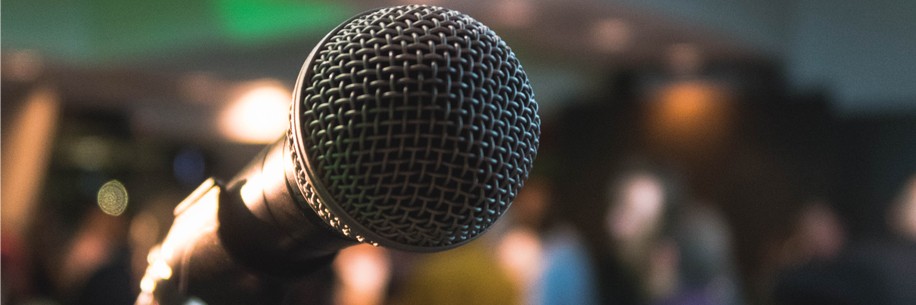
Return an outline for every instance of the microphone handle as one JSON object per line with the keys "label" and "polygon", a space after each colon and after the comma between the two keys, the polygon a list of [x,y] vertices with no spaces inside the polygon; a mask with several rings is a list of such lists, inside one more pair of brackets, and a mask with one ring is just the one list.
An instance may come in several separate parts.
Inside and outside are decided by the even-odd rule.
{"label": "microphone handle", "polygon": [[175,220],[163,242],[151,250],[148,256],[148,267],[141,281],[141,292],[135,304],[184,304],[192,297],[210,304],[278,304],[282,302],[289,289],[297,280],[319,269],[330,265],[339,249],[356,243],[324,224],[304,203],[297,186],[288,182],[290,177],[295,177],[288,147],[284,138],[265,149],[226,186],[212,178],[204,182],[174,209]]}

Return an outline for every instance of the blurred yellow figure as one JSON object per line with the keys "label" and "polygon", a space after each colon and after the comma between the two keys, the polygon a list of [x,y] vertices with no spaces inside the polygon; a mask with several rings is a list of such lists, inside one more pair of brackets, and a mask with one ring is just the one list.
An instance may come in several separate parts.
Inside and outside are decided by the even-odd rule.
{"label": "blurred yellow figure", "polygon": [[395,299],[395,304],[408,305],[426,305],[430,304],[447,305],[465,305],[469,304],[482,305],[490,304],[499,305],[521,304],[520,293],[507,274],[502,270],[489,246],[487,236],[459,248],[427,256],[424,261],[418,263],[403,287],[401,296]]}

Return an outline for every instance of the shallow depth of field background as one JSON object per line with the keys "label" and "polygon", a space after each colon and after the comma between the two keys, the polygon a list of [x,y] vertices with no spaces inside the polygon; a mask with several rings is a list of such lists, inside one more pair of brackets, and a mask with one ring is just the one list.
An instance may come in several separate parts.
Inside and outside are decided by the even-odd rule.
{"label": "shallow depth of field background", "polygon": [[[858,1],[794,0],[763,1],[583,0],[475,0],[471,1],[420,1],[463,11],[492,28],[512,47],[531,79],[543,120],[542,147],[529,182],[499,226],[469,246],[431,256],[363,246],[342,251],[334,265],[303,280],[301,293],[310,304],[866,304],[910,304],[916,297],[916,97],[916,2],[901,0]],[[51,0],[9,0],[2,2],[2,300],[3,304],[132,304],[149,249],[163,237],[171,222],[171,210],[208,176],[228,180],[266,144],[280,138],[286,127],[290,93],[301,65],[317,40],[356,13],[405,1],[237,0],[177,1]]]}

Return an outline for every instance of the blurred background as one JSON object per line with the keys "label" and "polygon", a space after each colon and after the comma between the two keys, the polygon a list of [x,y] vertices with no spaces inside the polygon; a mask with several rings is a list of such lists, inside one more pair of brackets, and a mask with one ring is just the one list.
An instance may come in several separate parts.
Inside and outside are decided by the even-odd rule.
{"label": "blurred background", "polygon": [[[437,254],[412,254],[371,247],[353,247],[342,252],[334,265],[301,281],[300,291],[306,304],[916,304],[916,55],[916,2],[904,0],[850,1],[804,0],[751,1],[601,0],[473,0],[460,2],[420,1],[463,11],[494,29],[515,51],[531,79],[544,123],[541,147],[531,180],[497,228],[468,246]],[[178,1],[68,0],[6,0],[2,2],[2,280],[2,304],[132,304],[149,249],[162,238],[172,222],[171,210],[208,176],[229,179],[266,144],[279,138],[286,127],[290,92],[304,58],[323,35],[355,13],[403,1],[245,0]]]}

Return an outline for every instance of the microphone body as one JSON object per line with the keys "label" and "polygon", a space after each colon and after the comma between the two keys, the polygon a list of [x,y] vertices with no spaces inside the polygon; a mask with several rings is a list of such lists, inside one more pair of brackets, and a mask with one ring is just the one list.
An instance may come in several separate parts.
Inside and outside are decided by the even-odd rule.
{"label": "microphone body", "polygon": [[527,178],[537,151],[541,123],[528,79],[511,50],[490,29],[464,14],[438,7],[413,5],[381,9],[355,16],[325,36],[306,58],[295,85],[288,134],[269,146],[227,183],[209,179],[175,208],[175,221],[164,241],[150,252],[137,304],[183,304],[193,297],[209,304],[276,304],[284,302],[290,286],[303,276],[330,264],[338,250],[361,242],[408,251],[433,252],[460,246],[481,235],[504,213]]}
{"label": "microphone body", "polygon": [[165,240],[151,251],[148,257],[149,266],[141,282],[141,292],[136,304],[185,304],[191,296],[210,304],[282,304],[290,287],[298,278],[330,264],[338,250],[359,243],[343,236],[322,223],[311,211],[302,211],[295,189],[287,185],[289,150],[284,138],[265,149],[233,179],[225,185],[212,178],[204,182],[174,209],[175,220]]}

